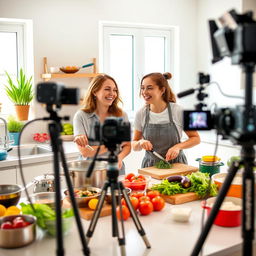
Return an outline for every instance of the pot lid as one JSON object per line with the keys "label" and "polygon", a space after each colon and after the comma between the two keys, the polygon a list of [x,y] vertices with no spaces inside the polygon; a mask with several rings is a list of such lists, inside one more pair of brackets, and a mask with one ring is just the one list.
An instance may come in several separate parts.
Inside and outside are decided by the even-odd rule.
{"label": "pot lid", "polygon": [[201,160],[205,162],[213,162],[220,161],[220,158],[216,156],[202,156]]}
{"label": "pot lid", "polygon": [[34,180],[38,182],[45,181],[54,180],[54,176],[49,174],[45,174],[40,176],[34,177]]}

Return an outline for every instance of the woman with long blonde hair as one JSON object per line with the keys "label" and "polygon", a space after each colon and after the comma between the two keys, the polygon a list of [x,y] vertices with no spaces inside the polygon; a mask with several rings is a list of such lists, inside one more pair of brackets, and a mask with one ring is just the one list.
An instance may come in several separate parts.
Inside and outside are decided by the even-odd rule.
{"label": "woman with long blonde hair", "polygon": [[[83,157],[88,158],[93,157],[96,151],[94,150],[98,147],[92,144],[88,148],[88,140],[89,136],[93,138],[95,135],[94,131],[94,127],[96,122],[104,123],[105,119],[108,117],[119,117],[123,119],[123,121],[128,121],[127,115],[119,106],[121,102],[119,90],[117,84],[114,79],[110,76],[105,74],[100,74],[92,80],[84,98],[82,104],[83,108],[76,112],[73,122],[74,126],[74,134],[75,138],[74,141],[77,145],[80,152]],[[124,168],[123,159],[130,153],[131,149],[131,142],[123,142],[118,153],[118,166],[124,174]],[[107,151],[106,147],[102,145],[99,152],[99,155],[106,155]]]}

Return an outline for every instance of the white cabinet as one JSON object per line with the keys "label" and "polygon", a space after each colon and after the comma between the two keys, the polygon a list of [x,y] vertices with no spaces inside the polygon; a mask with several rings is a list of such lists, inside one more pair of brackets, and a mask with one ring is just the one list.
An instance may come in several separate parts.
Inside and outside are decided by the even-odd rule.
{"label": "white cabinet", "polygon": [[16,168],[12,168],[8,169],[0,169],[0,184],[16,184],[17,182]]}

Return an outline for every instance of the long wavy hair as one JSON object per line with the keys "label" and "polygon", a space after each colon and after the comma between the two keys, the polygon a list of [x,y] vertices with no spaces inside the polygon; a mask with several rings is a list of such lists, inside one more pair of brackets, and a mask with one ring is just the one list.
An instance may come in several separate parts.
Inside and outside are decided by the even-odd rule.
{"label": "long wavy hair", "polygon": [[95,93],[101,89],[103,84],[106,80],[112,80],[114,83],[117,89],[117,96],[108,110],[108,113],[114,116],[115,116],[119,117],[123,115],[123,111],[122,110],[118,105],[122,102],[117,84],[114,79],[110,76],[105,74],[101,74],[97,76],[91,81],[91,82],[88,89],[82,102],[82,103],[83,108],[81,109],[87,113],[91,113],[95,111],[97,107]]}
{"label": "long wavy hair", "polygon": [[[144,79],[149,78],[153,80],[159,88],[160,89],[165,88],[165,91],[162,96],[163,99],[166,103],[171,102],[176,102],[176,97],[171,88],[169,85],[168,80],[170,80],[172,78],[172,74],[168,72],[161,74],[163,73],[159,73],[155,72],[156,73],[150,73],[144,76],[141,81],[141,86]],[[140,97],[141,95],[141,89],[140,91]]]}

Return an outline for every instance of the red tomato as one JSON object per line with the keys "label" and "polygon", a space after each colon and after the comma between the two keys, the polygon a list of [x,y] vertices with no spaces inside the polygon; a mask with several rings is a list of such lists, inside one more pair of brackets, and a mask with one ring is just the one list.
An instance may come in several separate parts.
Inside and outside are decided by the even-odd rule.
{"label": "red tomato", "polygon": [[149,215],[153,210],[153,204],[149,201],[141,201],[139,204],[139,210],[142,215]]}
{"label": "red tomato", "polygon": [[1,225],[1,229],[13,229],[13,226],[11,222],[9,221],[5,221],[7,222],[3,222]]}
{"label": "red tomato", "polygon": [[132,192],[131,195],[131,197],[135,197],[139,199],[140,197],[144,196],[144,193],[142,192]]}
{"label": "red tomato", "polygon": [[134,173],[130,173],[126,175],[125,178],[126,180],[127,178],[130,182],[132,180],[130,179],[136,175]]}
{"label": "red tomato", "polygon": [[139,198],[140,203],[142,201],[150,201],[150,198],[147,196],[143,196]]}
{"label": "red tomato", "polygon": [[[126,220],[130,217],[130,213],[128,208],[126,207],[128,206],[122,205],[122,209],[123,219]],[[117,217],[120,221],[121,218],[121,215],[119,205],[116,210]]]}
{"label": "red tomato", "polygon": [[147,192],[147,196],[150,198],[151,201],[154,197],[159,196],[160,196],[160,192],[155,190],[156,191],[151,191]]}
{"label": "red tomato", "polygon": [[[137,210],[139,205],[139,199],[138,198],[131,196],[133,197],[129,197],[129,198],[134,209]],[[123,205],[127,206],[126,202],[125,202],[124,198],[122,198],[121,203]]]}
{"label": "red tomato", "polygon": [[139,179],[135,178],[137,179],[133,179],[131,184],[129,185],[131,185],[131,189],[134,190],[144,190],[146,185],[146,182],[143,180]]}
{"label": "red tomato", "polygon": [[138,175],[137,177],[142,180],[146,180],[145,176],[143,175]]}
{"label": "red tomato", "polygon": [[156,211],[160,211],[164,208],[165,204],[165,203],[164,199],[160,196],[157,196],[153,198],[152,201],[153,207],[155,212]]}

